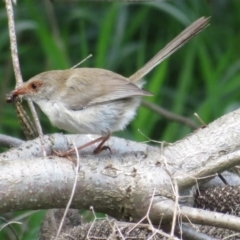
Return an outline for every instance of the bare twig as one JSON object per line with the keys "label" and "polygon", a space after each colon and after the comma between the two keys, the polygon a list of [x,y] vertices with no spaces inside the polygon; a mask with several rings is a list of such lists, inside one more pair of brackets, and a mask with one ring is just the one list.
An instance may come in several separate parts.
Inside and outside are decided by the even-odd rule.
{"label": "bare twig", "polygon": [[[97,220],[102,219],[102,220],[106,218],[105,217],[103,218],[98,218],[96,215],[95,210],[94,212],[94,207],[92,206],[91,205],[90,209],[92,212],[94,216],[94,220],[93,220],[91,225],[87,233],[87,239],[92,239],[93,237],[94,236],[90,236],[91,231],[94,227],[94,225]],[[108,222],[111,227],[111,224],[109,222],[108,220]]]}
{"label": "bare twig", "polygon": [[172,179],[173,183],[173,189],[175,197],[174,209],[173,214],[172,226],[170,235],[173,237],[174,235],[175,230],[176,220],[178,214],[179,206],[178,201],[179,203],[179,197],[178,186],[176,181],[173,177]]}
{"label": "bare twig", "polygon": [[78,151],[75,143],[73,141],[74,148],[76,153],[77,159],[77,163],[75,169],[75,176],[73,185],[71,194],[67,205],[65,210],[60,224],[56,235],[56,238],[58,238],[63,226],[64,221],[66,217],[68,211],[72,202],[76,189],[78,176],[80,162],[79,157]]}
{"label": "bare twig", "polygon": [[46,157],[46,152],[45,147],[43,134],[41,126],[37,113],[33,104],[32,100],[28,98],[28,100],[27,98],[28,104],[30,109],[35,123],[41,144],[42,148],[42,151],[43,157]]}
{"label": "bare twig", "polygon": [[179,203],[179,191],[178,187],[177,182],[173,175],[169,169],[169,166],[165,157],[164,156],[163,152],[164,142],[162,142],[161,145],[161,156],[163,160],[165,169],[171,180],[171,185],[174,196],[174,208],[172,221],[171,234],[170,232],[171,237],[174,237],[175,228],[177,216],[179,211],[179,206],[178,201]]}
{"label": "bare twig", "polygon": [[[117,229],[118,232],[120,236],[123,240],[125,240],[125,239],[119,227],[116,222],[114,222],[114,226],[112,226],[113,231],[114,233],[114,228]],[[110,220],[109,223],[110,225]]]}
{"label": "bare twig", "polygon": [[84,59],[72,67],[70,68],[73,69],[77,67],[83,63],[84,62],[91,57],[92,57],[92,54],[89,55]]}
{"label": "bare twig", "polygon": [[16,87],[21,85],[22,83],[23,82],[21,73],[20,68],[18,56],[17,44],[15,28],[14,20],[14,16],[12,4],[11,0],[5,0],[7,13],[8,17],[9,34],[10,38],[11,51],[13,64],[15,76],[16,78]]}
{"label": "bare twig", "polygon": [[[154,228],[151,220],[149,216],[150,211],[152,207],[154,196],[155,198],[156,189],[154,188],[150,202],[146,215],[137,223],[127,232],[128,234],[134,229],[140,225],[146,218],[149,224],[150,228],[154,235],[156,234],[156,229]],[[163,232],[164,231],[158,230],[157,231],[157,232],[168,238],[170,237],[170,235]]]}
{"label": "bare twig", "polygon": [[221,213],[204,210],[190,207],[186,206],[181,206],[181,212],[184,223],[191,219],[191,222],[196,224],[207,225],[216,227],[223,228],[236,231],[240,231],[240,218],[235,216]]}
{"label": "bare twig", "polygon": [[32,121],[29,117],[27,113],[23,107],[22,103],[20,102],[19,98],[15,101],[14,101],[17,114],[21,126],[25,136],[26,136],[27,140],[31,140],[36,138],[38,135],[38,134],[34,125]]}
{"label": "bare twig", "polygon": [[17,147],[21,145],[24,141],[20,139],[12,137],[6,135],[0,134],[0,146],[7,147]]}
{"label": "bare twig", "polygon": [[194,115],[199,121],[202,125],[202,126],[206,126],[206,125],[202,119],[201,119],[197,113],[194,113]]}
{"label": "bare twig", "polygon": [[[16,87],[21,85],[23,82],[20,67],[18,55],[17,44],[16,34],[14,21],[14,17],[13,8],[11,0],[5,0],[6,7],[8,18],[9,33],[10,39],[11,50],[13,65],[15,75],[16,79]],[[44,148],[44,144],[42,131],[41,126],[38,119],[36,111],[32,102],[29,98],[28,100],[28,104],[32,113],[35,122],[39,135],[42,146],[42,152],[44,157],[46,156],[46,152]]]}
{"label": "bare twig", "polygon": [[199,128],[199,126],[194,122],[191,119],[184,117],[183,116],[172,113],[169,111],[161,107],[147,101],[143,100],[142,101],[142,105],[153,111],[159,115],[164,117],[172,121],[178,122],[183,124],[189,127],[194,130]]}

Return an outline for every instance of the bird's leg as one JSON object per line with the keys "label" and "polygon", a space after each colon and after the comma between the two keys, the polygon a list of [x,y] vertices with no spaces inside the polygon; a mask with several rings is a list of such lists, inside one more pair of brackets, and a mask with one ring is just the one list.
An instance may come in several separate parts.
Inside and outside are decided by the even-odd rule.
{"label": "bird's leg", "polygon": [[[97,154],[106,149],[110,149],[109,150],[111,153],[111,149],[109,147],[105,146],[102,145],[109,139],[110,135],[109,133],[108,135],[100,137],[96,139],[85,144],[78,147],[77,146],[77,150],[81,150],[98,142],[100,142],[100,144],[94,149],[93,153],[96,154]],[[62,157],[66,157],[74,153],[75,151],[75,149],[71,149],[71,150],[64,152],[60,152],[53,150],[53,151],[57,156]]]}
{"label": "bird's leg", "polygon": [[110,147],[106,146],[103,146],[105,142],[109,139],[111,134],[109,134],[100,138],[102,138],[102,139],[99,145],[94,149],[93,153],[96,154],[97,154],[103,151],[104,150],[108,149],[110,152],[111,154],[111,150]]}

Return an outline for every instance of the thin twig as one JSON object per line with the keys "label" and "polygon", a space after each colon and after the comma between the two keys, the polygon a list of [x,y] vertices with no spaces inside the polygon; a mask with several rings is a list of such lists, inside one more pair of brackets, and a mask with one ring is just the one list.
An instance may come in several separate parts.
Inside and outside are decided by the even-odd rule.
{"label": "thin twig", "polygon": [[197,113],[194,113],[194,115],[199,121],[202,125],[202,127],[206,126],[206,124],[204,122]]}
{"label": "thin twig", "polygon": [[[126,233],[128,234],[140,224],[147,218],[148,221],[149,219],[149,213],[151,209],[152,205],[156,190],[156,188],[154,188],[150,202],[146,215],[137,223]],[[152,224],[151,222],[150,220],[150,224]],[[152,228],[152,225],[151,226]]]}
{"label": "thin twig", "polygon": [[[23,82],[20,67],[18,55],[17,44],[16,32],[15,30],[14,17],[13,8],[11,0],[5,0],[6,7],[8,19],[9,33],[11,49],[11,53],[16,81],[16,87],[20,86]],[[32,102],[29,98],[28,100],[28,104],[33,116],[37,129],[40,139],[42,146],[42,151],[44,158],[46,155],[46,151],[44,147],[44,141],[41,126],[38,119],[36,111]]]}
{"label": "thin twig", "polygon": [[92,57],[92,54],[89,55],[84,59],[72,67],[70,68],[73,69],[80,65],[84,62],[91,57]]}
{"label": "thin twig", "polygon": [[6,135],[0,134],[0,146],[7,147],[17,147],[21,145],[23,142],[24,144],[24,141],[20,139],[12,137]]}
{"label": "thin twig", "polygon": [[176,219],[178,214],[179,206],[178,201],[179,203],[179,195],[178,186],[176,181],[177,180],[172,177],[173,185],[174,189],[173,187],[173,191],[175,192],[175,200],[174,207],[173,216],[172,223],[171,232],[170,234],[173,238],[174,236],[175,229],[176,223]]}
{"label": "thin twig", "polygon": [[[150,202],[146,215],[138,222],[135,224],[134,225],[131,229],[127,231],[127,235],[128,234],[137,227],[146,219],[147,219],[149,225],[151,229],[151,230],[154,234],[155,236],[155,231],[156,229],[154,228],[152,223],[149,217],[149,214],[152,207],[154,196],[155,198],[156,188],[154,188]],[[162,234],[165,237],[169,238],[170,236],[171,235],[167,234],[164,232],[158,230],[158,233]]]}
{"label": "thin twig", "polygon": [[28,105],[32,114],[37,130],[37,131],[39,135],[40,143],[41,141],[42,151],[43,157],[46,157],[46,153],[44,139],[42,130],[40,122],[35,108],[31,99],[28,98],[27,101],[28,101]]}
{"label": "thin twig", "polygon": [[28,139],[26,140],[31,140],[37,138],[38,134],[38,133],[35,126],[30,118],[28,114],[25,110],[19,98],[18,98],[14,101],[15,105],[16,111],[21,126],[25,136]]}
{"label": "thin twig", "polygon": [[176,224],[177,215],[178,215],[179,206],[178,201],[179,203],[179,194],[178,185],[176,180],[169,169],[169,166],[165,157],[163,153],[164,141],[161,145],[161,156],[163,160],[164,164],[164,167],[166,172],[169,176],[171,180],[171,185],[174,196],[174,200],[175,200],[173,213],[172,224],[170,236],[173,237],[174,237],[175,228]]}
{"label": "thin twig", "polygon": [[121,238],[121,239],[125,240],[125,239],[121,231],[116,222],[114,222],[112,229],[113,233],[116,228],[118,232]]}
{"label": "thin twig", "polygon": [[161,107],[147,101],[143,100],[142,101],[142,105],[158,114],[159,115],[164,117],[172,121],[178,122],[183,124],[189,127],[194,130],[198,129],[199,127],[195,122],[190,119],[177,114],[175,114]]}
{"label": "thin twig", "polygon": [[20,86],[23,82],[21,73],[20,68],[18,56],[17,42],[16,37],[15,27],[14,20],[14,15],[13,11],[12,2],[11,0],[5,0],[7,13],[8,19],[9,34],[10,38],[11,51],[13,66],[16,79],[16,87]]}
{"label": "thin twig", "polygon": [[72,202],[76,189],[77,184],[78,176],[80,161],[78,151],[75,143],[73,141],[74,148],[76,152],[77,159],[77,163],[75,169],[75,177],[73,185],[71,194],[67,205],[65,210],[61,221],[56,235],[56,238],[58,238],[63,226],[64,221],[66,217],[68,211]]}

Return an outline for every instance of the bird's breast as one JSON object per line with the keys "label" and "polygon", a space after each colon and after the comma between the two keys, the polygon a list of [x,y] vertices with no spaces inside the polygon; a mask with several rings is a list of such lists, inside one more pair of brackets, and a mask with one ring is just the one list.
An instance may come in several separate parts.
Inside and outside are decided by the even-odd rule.
{"label": "bird's breast", "polygon": [[140,102],[140,97],[132,97],[134,98],[123,99],[107,103],[92,106],[78,110],[72,110],[68,108],[59,102],[48,101],[38,102],[37,103],[50,120],[52,124],[61,129],[74,133],[97,134],[103,135],[120,130],[124,129],[126,125],[130,122],[134,116],[137,108]]}

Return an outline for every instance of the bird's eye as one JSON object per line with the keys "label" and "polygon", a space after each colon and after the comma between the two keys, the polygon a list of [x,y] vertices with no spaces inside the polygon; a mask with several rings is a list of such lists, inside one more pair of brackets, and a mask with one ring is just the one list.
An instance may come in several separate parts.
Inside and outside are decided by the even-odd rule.
{"label": "bird's eye", "polygon": [[32,89],[36,89],[37,88],[37,84],[33,83],[31,85]]}
{"label": "bird's eye", "polygon": [[40,81],[32,81],[27,85],[29,86],[27,86],[29,90],[33,93],[37,92],[42,88],[40,87],[44,84]]}

